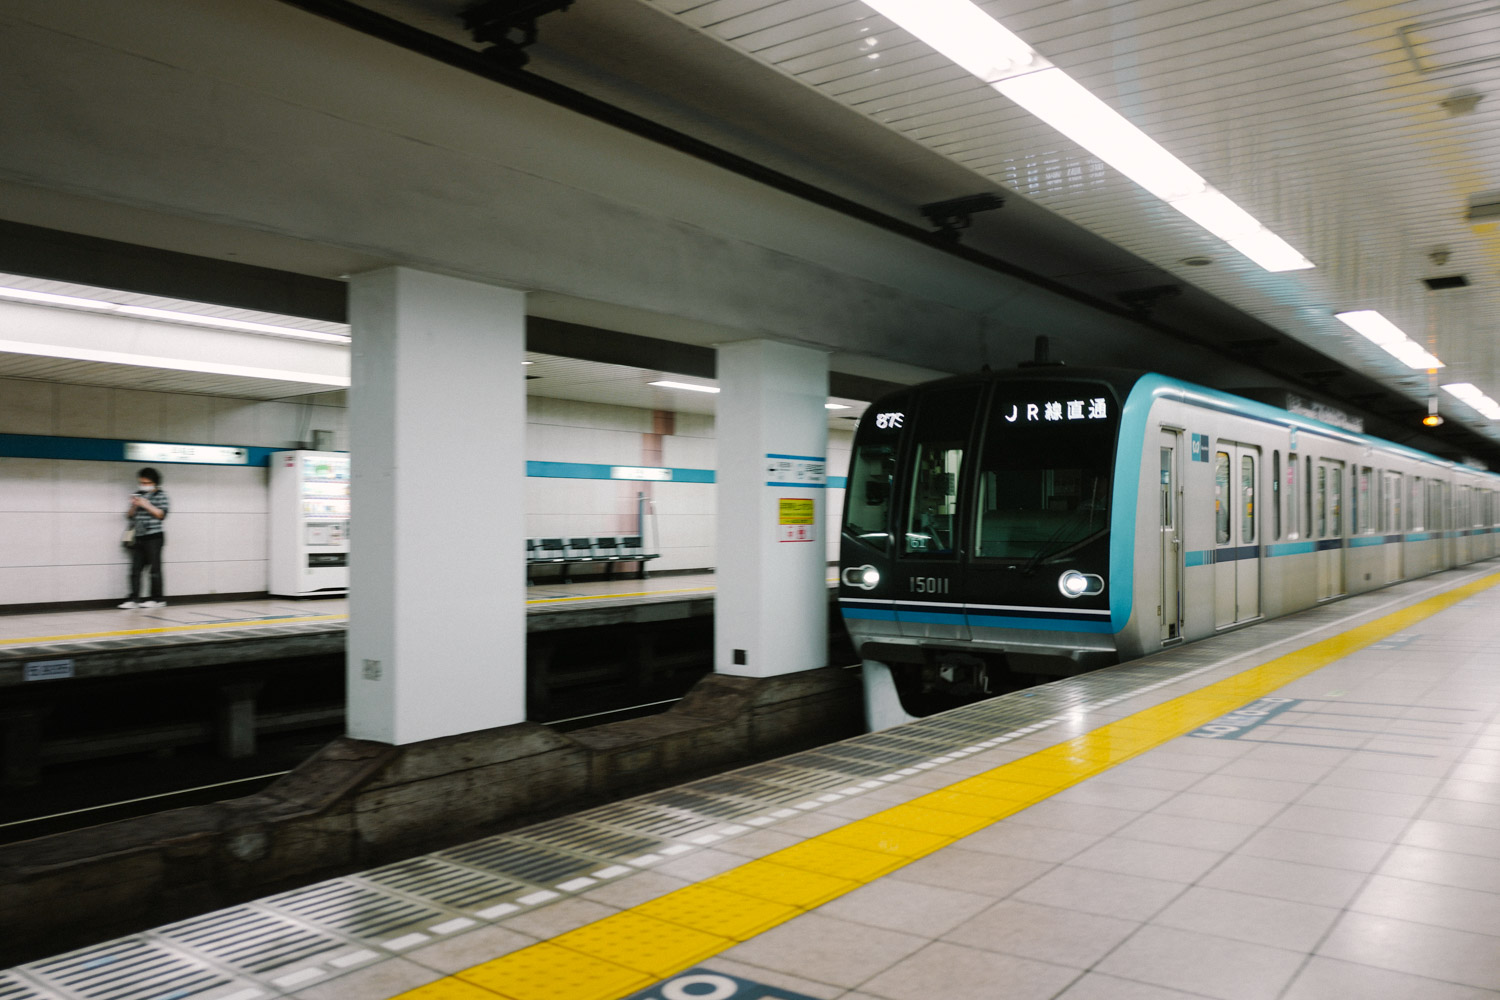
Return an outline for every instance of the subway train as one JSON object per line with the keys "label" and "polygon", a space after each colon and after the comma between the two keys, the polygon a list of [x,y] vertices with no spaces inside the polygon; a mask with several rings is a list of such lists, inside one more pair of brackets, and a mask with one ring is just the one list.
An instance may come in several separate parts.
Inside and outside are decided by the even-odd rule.
{"label": "subway train", "polygon": [[876,729],[1048,678],[1070,675],[1496,554],[1498,476],[1228,393],[1145,372],[1041,366],[943,379],[890,394],[869,406],[856,433],[843,511],[839,591],[841,613],[864,668],[868,720]]}

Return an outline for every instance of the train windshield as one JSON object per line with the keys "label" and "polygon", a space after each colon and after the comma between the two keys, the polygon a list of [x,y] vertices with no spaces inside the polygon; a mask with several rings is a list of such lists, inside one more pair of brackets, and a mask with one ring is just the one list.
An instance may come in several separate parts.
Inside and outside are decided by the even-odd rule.
{"label": "train windshield", "polygon": [[878,549],[888,549],[891,541],[890,519],[893,506],[898,444],[908,420],[909,398],[902,396],[887,401],[880,412],[870,415],[862,422],[851,460],[847,484],[845,532]]}
{"label": "train windshield", "polygon": [[1118,414],[1116,400],[1107,387],[1096,383],[1039,382],[997,386],[978,471],[976,555],[982,558],[1023,559],[1034,562],[1064,554],[1108,530],[1111,479]]}

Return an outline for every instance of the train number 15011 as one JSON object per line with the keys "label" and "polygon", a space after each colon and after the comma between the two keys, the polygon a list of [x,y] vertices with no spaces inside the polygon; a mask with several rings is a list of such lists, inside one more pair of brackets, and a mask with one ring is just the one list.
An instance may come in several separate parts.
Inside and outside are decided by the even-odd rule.
{"label": "train number 15011", "polygon": [[948,594],[950,590],[950,582],[947,578],[925,577],[909,577],[910,589],[913,593],[930,594]]}

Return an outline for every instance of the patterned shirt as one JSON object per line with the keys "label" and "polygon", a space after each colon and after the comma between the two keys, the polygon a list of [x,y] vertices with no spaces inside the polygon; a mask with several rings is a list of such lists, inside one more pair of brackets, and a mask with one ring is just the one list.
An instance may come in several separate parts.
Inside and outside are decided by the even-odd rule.
{"label": "patterned shirt", "polygon": [[132,523],[137,537],[163,533],[165,516],[169,510],[169,498],[163,490],[159,488],[144,495],[145,501],[162,510],[164,517],[160,520],[143,508],[135,508],[132,515]]}

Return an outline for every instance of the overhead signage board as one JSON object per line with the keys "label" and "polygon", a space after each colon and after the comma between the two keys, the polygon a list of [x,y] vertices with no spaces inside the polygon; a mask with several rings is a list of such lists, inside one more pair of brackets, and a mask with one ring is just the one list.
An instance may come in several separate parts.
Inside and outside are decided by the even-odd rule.
{"label": "overhead signage board", "polygon": [[135,442],[126,442],[125,447],[125,459],[134,462],[239,465],[248,464],[249,458],[248,449],[236,447]]}

